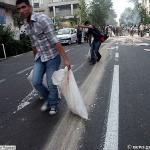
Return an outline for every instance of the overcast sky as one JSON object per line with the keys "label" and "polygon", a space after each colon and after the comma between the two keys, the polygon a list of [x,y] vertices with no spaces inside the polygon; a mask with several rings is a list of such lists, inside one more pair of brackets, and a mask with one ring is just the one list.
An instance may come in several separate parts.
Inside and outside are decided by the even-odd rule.
{"label": "overcast sky", "polygon": [[125,9],[125,8],[129,7],[133,7],[133,4],[128,2],[130,1],[128,0],[112,0],[113,4],[113,7],[117,15],[117,22],[121,14]]}

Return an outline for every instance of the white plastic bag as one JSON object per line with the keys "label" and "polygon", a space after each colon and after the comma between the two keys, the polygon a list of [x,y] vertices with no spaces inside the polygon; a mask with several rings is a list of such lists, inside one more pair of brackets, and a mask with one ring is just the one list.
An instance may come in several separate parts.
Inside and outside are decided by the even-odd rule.
{"label": "white plastic bag", "polygon": [[[39,95],[38,91],[34,88],[34,87],[32,83],[33,72],[33,68],[27,78],[29,81],[33,89],[33,90],[37,91],[38,94],[41,99],[43,98]],[[46,76],[46,74],[44,74],[43,79],[43,85],[47,88],[48,88]],[[61,97],[59,89],[58,90],[58,96],[61,100]],[[58,88],[58,87],[57,86],[57,88]]]}
{"label": "white plastic bag", "polygon": [[69,72],[67,66],[65,69],[61,69],[57,71],[55,71],[52,77],[53,84],[58,86],[58,87],[60,90],[62,94],[65,98],[68,106],[71,111],[76,114],[85,119],[88,119],[88,115],[87,110],[84,103],[75,80],[73,73],[70,69]]}
{"label": "white plastic bag", "polygon": [[91,46],[88,52],[87,58],[90,60],[91,60]]}
{"label": "white plastic bag", "polygon": [[[32,83],[33,71],[33,69],[32,69],[28,77],[27,78],[30,82],[30,83],[32,86],[34,90],[34,87]],[[46,78],[46,74],[44,74],[43,80],[43,84],[46,88],[47,86],[48,88]]]}

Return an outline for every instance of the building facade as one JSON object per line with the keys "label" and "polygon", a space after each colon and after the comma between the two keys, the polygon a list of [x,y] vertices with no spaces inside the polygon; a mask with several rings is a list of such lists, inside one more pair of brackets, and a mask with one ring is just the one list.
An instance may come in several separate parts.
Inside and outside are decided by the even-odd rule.
{"label": "building facade", "polygon": [[[78,0],[30,0],[31,3],[35,12],[41,12],[46,14],[50,17],[54,18],[55,17],[71,18],[75,15],[78,8],[79,4]],[[15,4],[16,0],[0,0],[0,24],[5,25],[11,25],[13,29],[14,27],[15,29],[14,24],[13,15],[15,11]]]}
{"label": "building facade", "polygon": [[33,6],[35,12],[42,12],[53,18],[54,17],[58,17],[71,18],[75,16],[73,15],[75,15],[78,8],[79,4],[78,0],[31,0],[31,2]]}
{"label": "building facade", "polygon": [[15,9],[15,0],[0,0],[0,24],[3,25],[12,25],[10,26],[14,27],[13,14],[13,13]]}

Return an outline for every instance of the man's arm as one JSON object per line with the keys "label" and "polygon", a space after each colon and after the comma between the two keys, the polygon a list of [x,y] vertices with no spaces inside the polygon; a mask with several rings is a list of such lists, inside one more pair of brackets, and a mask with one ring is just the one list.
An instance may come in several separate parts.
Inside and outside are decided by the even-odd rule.
{"label": "man's arm", "polygon": [[68,67],[68,70],[72,69],[71,68],[69,61],[69,60],[65,51],[63,47],[60,42],[59,42],[55,44],[55,48],[60,52],[58,53],[62,56],[64,63],[64,65]]}
{"label": "man's arm", "polygon": [[35,57],[35,56],[37,52],[37,51],[36,47],[32,47],[32,49],[34,57]]}

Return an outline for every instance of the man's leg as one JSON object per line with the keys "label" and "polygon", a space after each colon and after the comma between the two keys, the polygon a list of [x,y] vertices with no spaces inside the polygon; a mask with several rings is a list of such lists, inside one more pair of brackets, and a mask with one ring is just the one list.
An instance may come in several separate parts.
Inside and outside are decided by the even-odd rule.
{"label": "man's leg", "polygon": [[91,45],[91,63],[89,64],[94,65],[96,63],[95,56],[95,50],[94,52],[95,46],[95,42],[93,41]]}
{"label": "man's leg", "polygon": [[95,44],[95,52],[97,57],[97,61],[99,61],[101,58],[101,54],[99,53],[99,49],[101,45],[101,44],[98,40]]}
{"label": "man's leg", "polygon": [[56,72],[59,68],[61,60],[60,56],[59,55],[57,56],[53,59],[50,60],[46,62],[46,71],[47,81],[49,93],[48,98],[48,103],[50,107],[57,107],[57,105],[59,102],[58,94],[58,90],[56,85],[53,85],[52,80],[51,78],[55,70]]}
{"label": "man's leg", "polygon": [[41,62],[41,61],[40,57],[35,63],[34,65],[33,72],[33,76],[32,81],[33,85],[35,88],[45,100],[46,100],[49,93],[49,92],[46,87],[42,84],[43,80],[43,76],[45,72],[45,68],[46,70],[45,65],[45,64]]}

